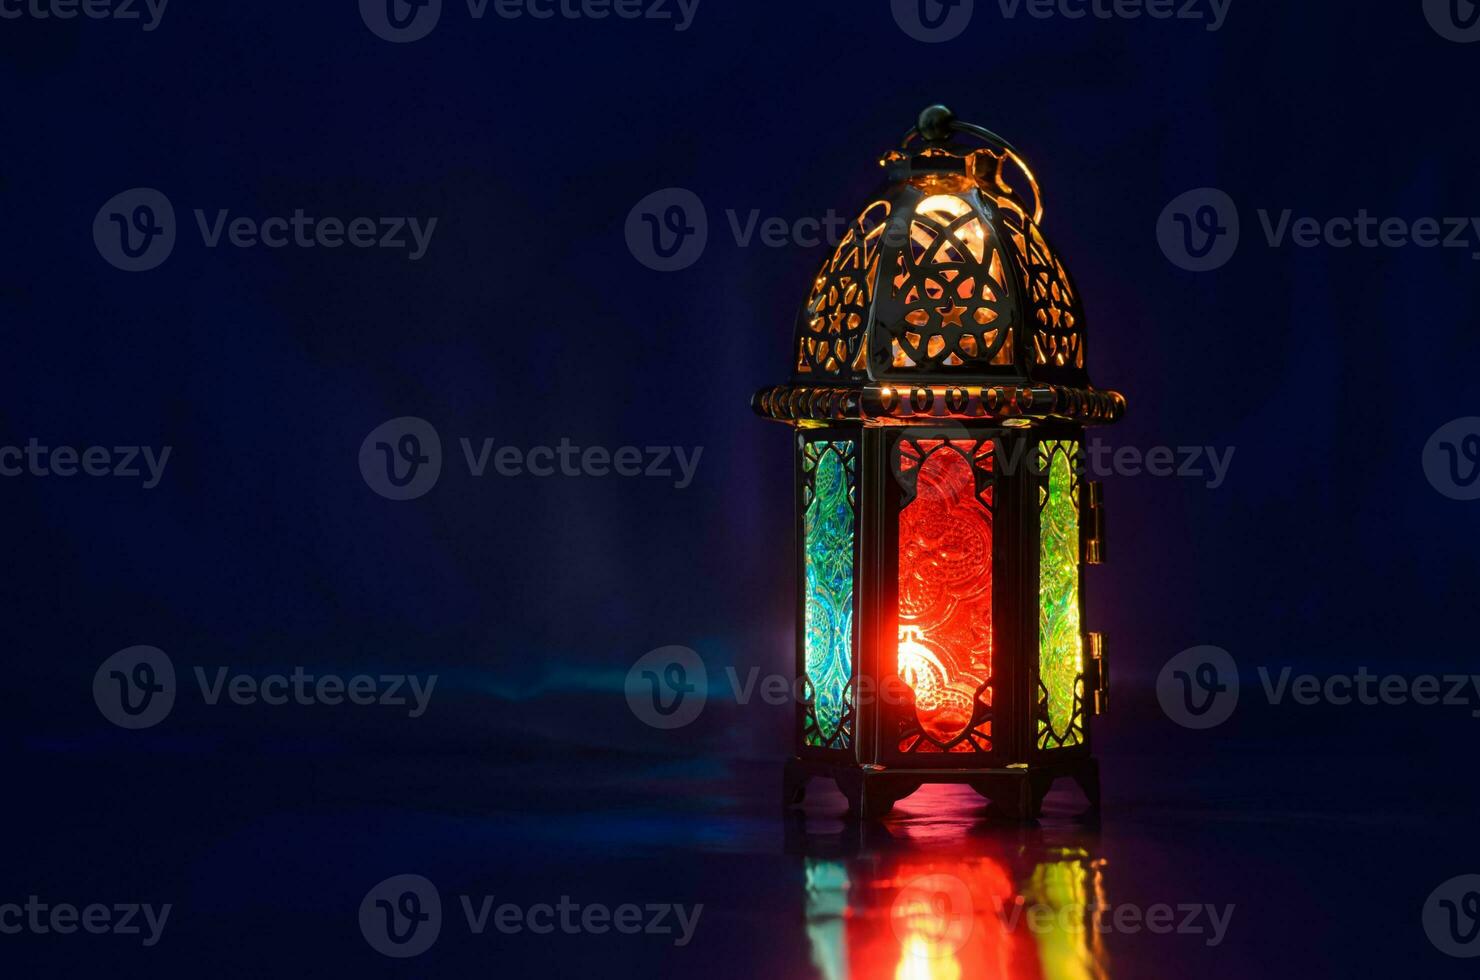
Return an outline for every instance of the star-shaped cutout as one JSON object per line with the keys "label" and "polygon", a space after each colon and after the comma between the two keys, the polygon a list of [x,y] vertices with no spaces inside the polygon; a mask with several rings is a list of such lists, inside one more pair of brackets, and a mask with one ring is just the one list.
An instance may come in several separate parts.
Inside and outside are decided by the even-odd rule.
{"label": "star-shaped cutout", "polygon": [[966,311],[966,307],[957,305],[953,301],[949,307],[938,307],[937,312],[941,315],[941,327],[954,326],[959,329],[963,328],[962,318]]}

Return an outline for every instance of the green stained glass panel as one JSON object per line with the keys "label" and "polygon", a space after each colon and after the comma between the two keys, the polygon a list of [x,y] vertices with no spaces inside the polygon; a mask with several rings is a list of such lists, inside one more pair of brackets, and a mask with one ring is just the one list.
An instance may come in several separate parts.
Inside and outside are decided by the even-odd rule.
{"label": "green stained glass panel", "polygon": [[1079,515],[1078,480],[1074,467],[1078,444],[1072,441],[1052,441],[1041,444],[1039,461],[1046,470],[1046,485],[1040,492],[1040,700],[1047,703],[1039,711],[1038,742],[1041,749],[1079,745],[1083,738],[1081,718],[1083,661],[1079,593]]}
{"label": "green stained glass panel", "polygon": [[804,632],[805,670],[812,687],[816,726],[806,726],[806,745],[841,748],[851,746],[851,721],[848,717],[847,693],[852,671],[855,512],[853,490],[856,472],[856,444],[850,441],[818,441],[803,444],[804,485],[807,489],[804,516],[805,604]]}

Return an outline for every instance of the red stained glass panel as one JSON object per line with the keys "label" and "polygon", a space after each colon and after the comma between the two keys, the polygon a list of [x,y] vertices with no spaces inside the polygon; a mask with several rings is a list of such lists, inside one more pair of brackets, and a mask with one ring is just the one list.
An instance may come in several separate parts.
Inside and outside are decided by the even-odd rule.
{"label": "red stained glass panel", "polygon": [[899,629],[898,674],[914,691],[917,726],[907,724],[899,746],[901,751],[990,751],[991,721],[979,718],[978,705],[989,706],[992,657],[992,487],[979,488],[977,470],[992,470],[991,440],[926,440],[900,443],[899,472],[916,478],[916,495],[902,510],[899,521]]}

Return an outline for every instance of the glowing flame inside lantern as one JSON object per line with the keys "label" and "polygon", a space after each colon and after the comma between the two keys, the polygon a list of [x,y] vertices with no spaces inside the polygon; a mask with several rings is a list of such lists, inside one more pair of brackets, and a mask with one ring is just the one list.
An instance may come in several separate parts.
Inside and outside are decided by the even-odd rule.
{"label": "glowing flame inside lantern", "polygon": [[[944,229],[973,210],[971,205],[963,198],[952,194],[938,194],[925,198],[918,206],[915,213],[937,223],[940,229]],[[966,249],[977,264],[983,261],[986,253],[986,226],[979,218],[958,225],[954,230],[954,236]],[[941,240],[938,229],[932,229],[917,221],[912,225],[911,236],[915,244],[928,254]],[[965,256],[948,254],[940,257],[943,261],[965,261]]]}
{"label": "glowing flame inside lantern", "polygon": [[901,628],[901,636],[898,651],[898,671],[900,678],[915,691],[917,707],[930,712],[939,708],[943,692],[949,682],[949,674],[941,660],[930,650],[919,642],[919,632],[916,628]]}

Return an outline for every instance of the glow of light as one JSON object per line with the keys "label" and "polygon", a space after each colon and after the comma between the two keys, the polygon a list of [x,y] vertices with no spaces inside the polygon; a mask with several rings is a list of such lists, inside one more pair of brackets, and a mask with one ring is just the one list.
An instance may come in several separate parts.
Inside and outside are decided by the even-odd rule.
{"label": "glow of light", "polygon": [[962,969],[956,954],[970,934],[972,923],[969,916],[964,922],[960,919],[950,897],[939,895],[905,893],[892,912],[896,918],[895,928],[900,937],[900,955],[894,975],[896,980],[961,980]]}
{"label": "glow of light", "polygon": [[910,936],[901,946],[901,955],[895,974],[895,980],[962,980],[962,967],[954,954],[948,947],[944,948],[922,936]]}
{"label": "glow of light", "polygon": [[[924,216],[944,227],[972,211],[971,205],[962,197],[951,194],[936,194],[923,199],[916,209],[916,214]],[[967,222],[954,230],[954,235],[966,248],[977,262],[983,261],[985,254],[986,227],[980,219]],[[928,250],[934,245],[937,239],[937,233],[916,223],[912,227],[912,237],[919,246]]]}
{"label": "glow of light", "polygon": [[898,651],[898,675],[915,692],[917,707],[926,710],[933,710],[938,707],[940,689],[946,681],[949,672],[935,654],[919,642],[920,633],[918,629],[903,626]]}

